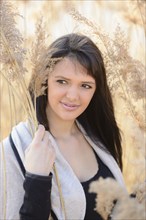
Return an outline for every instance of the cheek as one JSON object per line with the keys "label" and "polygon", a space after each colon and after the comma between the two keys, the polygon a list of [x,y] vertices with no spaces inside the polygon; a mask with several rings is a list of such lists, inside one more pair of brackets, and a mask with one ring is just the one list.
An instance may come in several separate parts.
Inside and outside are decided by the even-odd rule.
{"label": "cheek", "polygon": [[96,89],[94,89],[89,95],[89,96],[90,101],[93,97],[95,93]]}
{"label": "cheek", "polygon": [[51,85],[48,89],[48,102],[49,104],[53,102],[53,100],[57,99],[56,98],[55,92],[51,87]]}
{"label": "cheek", "polygon": [[56,87],[52,85],[48,88],[48,102],[51,103],[56,103],[63,97],[64,93],[64,91],[63,90]]}
{"label": "cheek", "polygon": [[92,94],[85,94],[82,96],[82,100],[85,105],[88,105],[93,97],[94,93],[90,93]]}

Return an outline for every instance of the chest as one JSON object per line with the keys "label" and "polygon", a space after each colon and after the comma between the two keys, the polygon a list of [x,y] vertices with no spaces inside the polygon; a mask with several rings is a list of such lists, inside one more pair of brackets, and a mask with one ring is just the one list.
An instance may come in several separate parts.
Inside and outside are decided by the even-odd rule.
{"label": "chest", "polygon": [[95,154],[92,148],[89,144],[84,138],[80,136],[81,137],[75,138],[73,138],[69,140],[63,141],[58,141],[59,148],[61,152],[61,153],[67,162],[68,162],[76,176],[78,177],[79,181],[86,181],[91,178],[97,173],[98,169],[98,164],[96,159]]}

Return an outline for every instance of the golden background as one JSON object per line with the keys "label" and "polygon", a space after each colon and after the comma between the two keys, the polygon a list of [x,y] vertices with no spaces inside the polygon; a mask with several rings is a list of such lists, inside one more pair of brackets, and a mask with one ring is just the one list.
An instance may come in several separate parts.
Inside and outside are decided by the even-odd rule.
{"label": "golden background", "polygon": [[[130,40],[129,50],[132,57],[138,60],[145,65],[145,29],[146,31],[145,23],[145,1],[131,0],[114,0],[81,0],[83,1],[76,0],[72,1],[68,0],[51,0],[20,1],[14,0],[10,1],[22,17],[18,16],[17,21],[18,27],[25,39],[26,39],[24,47],[29,48],[35,37],[35,29],[37,20],[39,19],[42,14],[46,22],[46,32],[48,33],[50,42],[61,36],[61,35],[73,32],[82,31],[83,26],[81,27],[79,23],[73,19],[69,13],[70,8],[73,8],[90,20],[104,29],[108,33],[112,33],[118,23]],[[123,136],[123,156],[124,168],[123,172],[126,184],[129,190],[130,191],[135,184],[145,181],[145,157],[146,159],[145,145],[146,141],[145,130],[141,125],[141,121],[137,121],[131,114],[125,106],[123,99],[118,96],[118,94],[113,97],[115,107],[116,117]],[[5,83],[1,82],[1,117],[1,137],[5,137],[9,134],[13,121],[10,117],[10,106],[7,89]],[[145,99],[140,100],[135,100],[134,107],[136,110],[139,117],[142,117],[143,123],[145,126]],[[16,118],[18,122],[23,118],[24,111],[23,113],[21,106],[18,105]],[[26,74],[26,78],[30,78],[30,73],[29,70]],[[90,33],[88,33],[89,37]]]}

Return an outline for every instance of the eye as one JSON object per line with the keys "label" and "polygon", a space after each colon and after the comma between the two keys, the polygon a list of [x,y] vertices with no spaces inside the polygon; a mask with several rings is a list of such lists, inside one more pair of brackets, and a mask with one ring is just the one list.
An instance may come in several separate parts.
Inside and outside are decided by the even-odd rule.
{"label": "eye", "polygon": [[64,80],[57,80],[56,82],[60,84],[65,84],[68,83]]}
{"label": "eye", "polygon": [[91,89],[92,87],[90,85],[86,84],[82,84],[82,87],[86,89]]}

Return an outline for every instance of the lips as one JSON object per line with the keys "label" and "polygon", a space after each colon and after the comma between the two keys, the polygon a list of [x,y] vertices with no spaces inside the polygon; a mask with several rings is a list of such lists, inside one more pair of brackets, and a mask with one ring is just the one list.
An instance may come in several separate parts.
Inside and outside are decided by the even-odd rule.
{"label": "lips", "polygon": [[61,103],[64,109],[65,108],[67,110],[71,111],[75,110],[80,106],[76,104],[73,104],[61,102]]}

